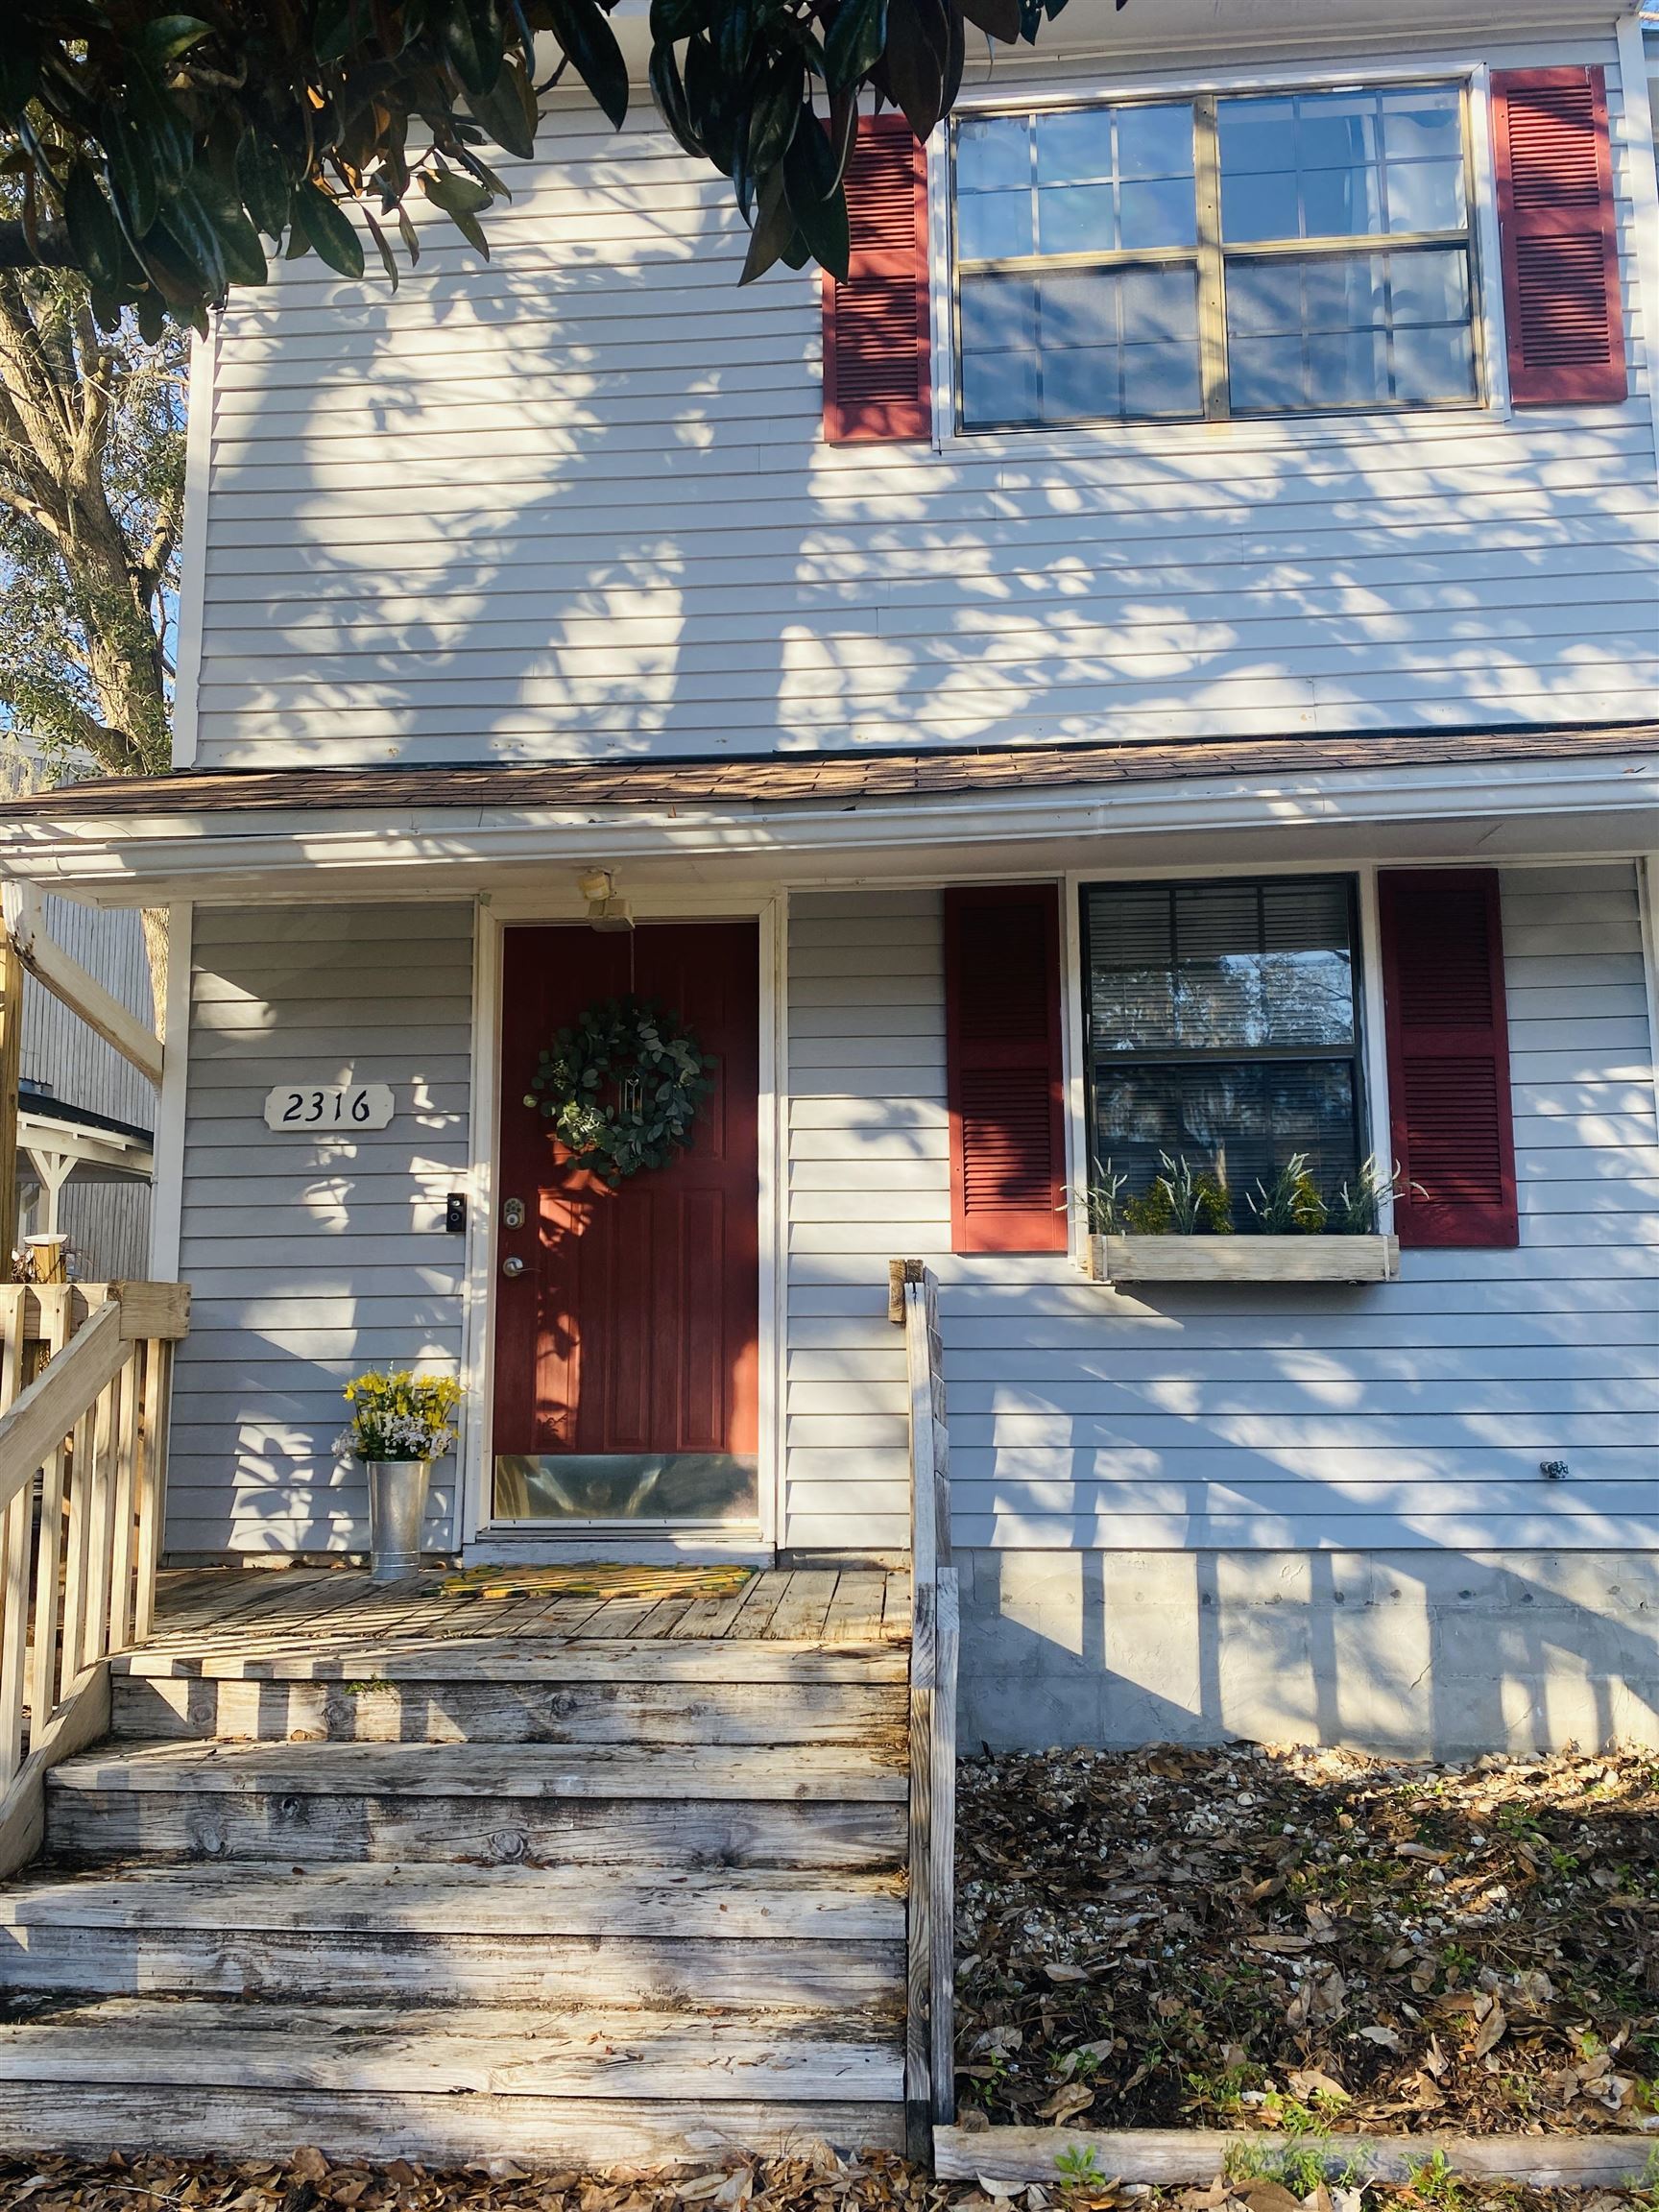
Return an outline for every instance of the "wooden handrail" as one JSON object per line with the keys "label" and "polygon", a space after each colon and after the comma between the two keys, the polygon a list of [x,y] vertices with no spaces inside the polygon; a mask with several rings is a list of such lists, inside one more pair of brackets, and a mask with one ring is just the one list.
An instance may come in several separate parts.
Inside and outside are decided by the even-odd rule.
{"label": "wooden handrail", "polygon": [[905,1331],[908,1389],[912,1589],[912,1630],[909,1695],[910,1812],[905,2090],[909,2145],[914,2156],[930,2152],[930,2128],[954,2120],[953,1991],[956,1710],[959,1633],[959,1593],[951,1548],[948,1428],[936,1280],[920,1260],[890,1262],[889,1313]]}
{"label": "wooden handrail", "polygon": [[100,1712],[108,1713],[108,1654],[150,1633],[164,1501],[167,1409],[173,1345],[188,1332],[189,1288],[173,1283],[115,1283],[103,1286],[0,1286],[0,1879],[38,1848],[44,1768],[86,1741]]}

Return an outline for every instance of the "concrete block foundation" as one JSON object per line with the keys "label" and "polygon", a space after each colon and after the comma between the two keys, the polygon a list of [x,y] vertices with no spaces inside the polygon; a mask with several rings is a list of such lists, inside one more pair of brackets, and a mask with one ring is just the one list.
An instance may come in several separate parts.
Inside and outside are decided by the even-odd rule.
{"label": "concrete block foundation", "polygon": [[961,1743],[964,1749],[1250,1741],[1336,1745],[1425,1758],[1659,1743],[1659,1556],[1606,1553],[970,1551],[958,1551],[963,1604]]}

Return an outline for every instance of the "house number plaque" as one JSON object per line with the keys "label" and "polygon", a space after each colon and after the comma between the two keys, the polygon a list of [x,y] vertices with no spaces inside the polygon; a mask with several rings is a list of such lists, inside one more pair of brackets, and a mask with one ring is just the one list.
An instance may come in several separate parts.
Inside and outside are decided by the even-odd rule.
{"label": "house number plaque", "polygon": [[373,1083],[343,1086],[278,1085],[268,1094],[263,1112],[268,1128],[311,1134],[336,1131],[345,1132],[384,1129],[393,1119],[394,1102],[391,1086]]}

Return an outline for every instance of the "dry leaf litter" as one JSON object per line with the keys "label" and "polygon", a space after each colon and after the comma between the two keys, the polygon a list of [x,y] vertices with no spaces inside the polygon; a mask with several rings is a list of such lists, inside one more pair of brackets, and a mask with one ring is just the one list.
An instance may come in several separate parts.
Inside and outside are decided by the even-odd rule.
{"label": "dry leaf litter", "polygon": [[1425,2172],[1413,2184],[1315,2185],[1302,2198],[1272,2178],[1242,2178],[1203,2188],[1163,2191],[1094,2176],[1017,2189],[997,2181],[948,2185],[893,2157],[849,2159],[819,2143],[789,2158],[762,2161],[731,2157],[708,2172],[615,2169],[597,2174],[526,2170],[503,2159],[456,2171],[431,2171],[402,2160],[375,2166],[329,2160],[312,2147],[284,2161],[183,2160],[145,2156],[93,2163],[60,2158],[0,2159],[0,2209],[9,2212],[1659,2212],[1659,2191],[1523,2190],[1497,2184],[1467,2185],[1440,2172]]}
{"label": "dry leaf litter", "polygon": [[1235,1746],[1006,1755],[963,1762],[958,1807],[958,2087],[962,2104],[998,2123],[1319,2129],[1516,2131],[1659,2128],[1659,1755],[1488,1758],[1463,1767],[1379,1761],[1349,1752]]}
{"label": "dry leaf litter", "polygon": [[1467,2185],[1439,2172],[1424,2173],[1414,2184],[1316,2185],[1301,2198],[1276,2180],[1258,2177],[1167,2192],[1095,2176],[1016,2189],[998,2181],[949,2185],[894,2157],[849,2158],[819,2142],[785,2159],[750,2160],[733,2156],[708,2171],[613,2168],[601,2173],[534,2171],[501,2159],[454,2171],[431,2171],[402,2159],[375,2166],[328,2159],[311,2147],[285,2160],[224,2161],[138,2156],[93,2163],[62,2158],[0,2158],[0,2212],[1659,2212],[1659,2191],[1526,2190],[1495,2184]]}

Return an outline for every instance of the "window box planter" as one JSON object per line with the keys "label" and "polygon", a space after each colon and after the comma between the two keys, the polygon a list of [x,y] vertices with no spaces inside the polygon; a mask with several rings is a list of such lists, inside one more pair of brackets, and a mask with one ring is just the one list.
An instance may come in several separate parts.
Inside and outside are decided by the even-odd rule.
{"label": "window box planter", "polygon": [[1394,1281],[1398,1275],[1399,1245],[1394,1237],[1317,1235],[1092,1236],[1088,1241],[1090,1275],[1101,1283],[1313,1283],[1351,1284]]}

